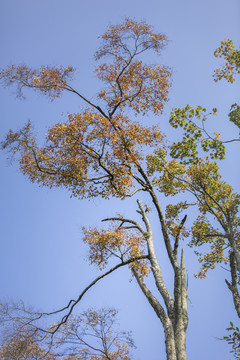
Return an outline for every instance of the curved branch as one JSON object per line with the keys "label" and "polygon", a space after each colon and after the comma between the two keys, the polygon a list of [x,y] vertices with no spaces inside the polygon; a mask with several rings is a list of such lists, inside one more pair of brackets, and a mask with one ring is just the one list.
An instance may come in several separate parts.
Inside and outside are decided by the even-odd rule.
{"label": "curved branch", "polygon": [[147,255],[143,255],[135,258],[131,258],[119,264],[118,264],[103,274],[99,276],[93,281],[84,289],[76,300],[73,299],[69,301],[68,305],[61,309],[52,312],[46,313],[41,313],[41,316],[46,315],[53,315],[64,311],[65,310],[69,309],[68,313],[62,317],[61,321],[58,324],[53,331],[49,331],[50,335],[54,335],[63,324],[66,323],[72,312],[74,308],[81,300],[88,290],[92,288],[98,281],[105,277],[119,268],[126,265],[130,264],[135,261],[143,259],[147,259],[150,257]]}
{"label": "curved branch", "polygon": [[131,197],[137,193],[139,191],[143,191],[147,190],[143,187],[140,187],[136,189],[131,193],[126,195],[126,197]]}
{"label": "curved branch", "polygon": [[146,232],[139,223],[135,221],[130,219],[126,219],[121,217],[110,217],[112,218],[107,218],[102,220],[102,222],[109,221],[120,221],[121,223],[119,227],[121,227],[124,223],[128,223],[133,224],[132,228],[136,228],[137,229],[145,236]]}

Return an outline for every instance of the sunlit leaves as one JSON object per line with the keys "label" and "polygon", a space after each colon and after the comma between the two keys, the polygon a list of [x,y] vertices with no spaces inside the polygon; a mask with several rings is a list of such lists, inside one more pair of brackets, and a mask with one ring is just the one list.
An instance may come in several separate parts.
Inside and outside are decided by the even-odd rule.
{"label": "sunlit leaves", "polygon": [[37,331],[32,329],[28,326],[20,326],[20,323],[17,328],[16,327],[12,333],[5,334],[5,341],[3,341],[0,347],[0,358],[3,360],[39,360],[43,359],[48,360],[58,360],[57,354],[49,351],[49,349],[41,343],[41,337]]}
{"label": "sunlit leaves", "polygon": [[[198,159],[198,162],[187,165],[180,164],[175,160],[167,161],[165,152],[161,151],[147,157],[149,175],[153,177],[153,184],[162,192],[167,196],[180,195],[186,191],[190,196],[189,201],[198,208],[199,215],[192,225],[191,232],[192,238],[189,246],[200,246],[207,245],[207,252],[203,255],[198,253],[202,268],[198,275],[200,277],[205,277],[209,269],[213,269],[216,263],[226,262],[228,257],[229,241],[230,231],[238,247],[240,239],[240,220],[237,216],[240,202],[240,198],[238,194],[234,193],[233,188],[224,181],[221,177],[217,163],[209,160]],[[186,202],[180,202],[175,205],[170,203],[166,208],[166,221],[169,232],[174,238],[178,233],[180,217],[181,212],[189,206]],[[188,236],[188,231],[184,229],[181,235]]]}
{"label": "sunlit leaves", "polygon": [[182,191],[184,192],[185,191],[186,185],[183,180],[184,180],[185,168],[182,164],[178,163],[175,159],[170,161],[165,165],[164,170],[162,176],[159,177],[159,179],[154,179],[154,182],[157,186],[159,190],[165,194],[165,196],[173,196]]}
{"label": "sunlit leaves", "polygon": [[166,45],[167,40],[165,35],[153,33],[151,27],[144,22],[137,22],[131,19],[126,19],[122,24],[109,27],[105,34],[101,35],[102,45],[96,53],[96,60],[108,59],[108,62],[101,63],[96,69],[96,73],[99,79],[106,84],[106,88],[103,89],[97,94],[100,99],[104,100],[110,113],[115,112],[118,108],[123,110],[126,106],[131,109],[136,113],[145,113],[150,111],[156,114],[162,112],[164,104],[167,100],[171,72],[169,68],[165,66],[148,65],[138,58],[146,51],[152,50],[158,52]]}
{"label": "sunlit leaves", "polygon": [[[123,261],[136,258],[141,256],[145,254],[147,243],[146,245],[146,240],[143,236],[139,236],[134,232],[112,225],[109,229],[105,229],[99,230],[96,228],[88,228],[90,229],[83,228],[84,236],[83,240],[89,245],[89,259],[92,264],[96,264],[99,268],[103,269],[108,263],[110,258],[117,258]],[[143,260],[137,260],[130,264],[130,269],[133,265],[140,271],[142,275],[147,275],[150,270],[146,260],[142,259]]]}
{"label": "sunlit leaves", "polygon": [[[105,33],[99,36],[102,41],[102,45],[96,53],[96,59],[98,60],[103,57],[111,55],[115,58],[122,58],[126,59],[130,57],[134,52],[141,53],[146,50],[153,50],[158,52],[166,45],[167,41],[166,35],[162,34],[153,33],[153,29],[150,25],[143,21],[139,22],[134,20],[130,18],[126,18],[121,24],[109,26]],[[129,42],[129,46],[125,45]]]}
{"label": "sunlit leaves", "polygon": [[157,127],[149,127],[130,122],[128,118],[120,115],[113,117],[110,121],[97,113],[86,111],[80,114],[69,115],[67,123],[60,123],[50,128],[46,136],[46,144],[42,148],[38,147],[30,129],[30,124],[26,125],[21,131],[14,133],[10,131],[2,147],[9,149],[13,153],[20,152],[19,160],[21,169],[32,181],[48,187],[63,186],[70,190],[73,196],[81,197],[91,197],[100,196],[106,199],[110,196],[125,197],[129,190],[133,185],[133,170],[143,158],[142,154],[143,146],[156,146],[164,140]]}
{"label": "sunlit leaves", "polygon": [[97,69],[97,75],[106,87],[98,93],[98,98],[105,101],[107,113],[87,99],[67,83],[67,78],[74,72],[71,67],[62,68],[48,67],[42,67],[38,70],[33,70],[25,65],[16,67],[12,66],[0,72],[0,78],[7,85],[15,84],[21,94],[22,87],[30,87],[47,95],[52,99],[59,96],[64,89],[77,95],[91,107],[80,114],[69,115],[67,123],[60,123],[50,128],[46,137],[46,144],[42,147],[38,146],[34,137],[31,133],[29,124],[18,132],[9,132],[3,147],[20,154],[19,161],[22,172],[29,176],[30,180],[49,187],[62,186],[68,189],[73,196],[89,198],[99,196],[106,198],[113,196],[125,198],[134,184],[133,175],[143,158],[143,146],[159,147],[162,142],[163,138],[158,129],[154,127],[143,126],[139,123],[128,119],[121,111],[127,106],[137,113],[151,111],[155,113],[162,112],[163,106],[167,99],[167,94],[169,86],[170,71],[165,67],[144,64],[141,59],[135,59],[146,51],[153,50],[158,53],[167,44],[165,35],[153,33],[152,28],[144,22],[137,22],[127,18],[122,24],[108,27],[105,34],[101,35],[102,45],[96,53],[96,60],[108,58],[108,62],[101,63]]}
{"label": "sunlit leaves", "polygon": [[164,167],[167,162],[166,155],[166,151],[162,148],[158,149],[155,149],[153,154],[150,154],[146,156],[147,166],[147,173],[152,176],[155,172],[157,172],[161,173],[164,168]]}
{"label": "sunlit leaves", "polygon": [[71,75],[74,71],[72,67],[52,67],[48,66],[42,67],[37,70],[32,69],[24,64],[19,66],[10,66],[5,69],[0,69],[0,80],[5,86],[16,85],[17,89],[17,95],[21,97],[22,95],[22,91],[24,87],[30,87],[41,92],[46,95],[50,97],[50,99],[54,100],[54,98],[59,97],[61,93],[64,89],[66,85],[66,81]]}
{"label": "sunlit leaves", "polygon": [[215,243],[211,244],[210,249],[210,251],[209,251],[202,256],[200,256],[198,260],[202,265],[200,272],[197,274],[195,276],[201,279],[206,277],[207,275],[207,271],[211,269],[211,270],[215,268],[217,263],[224,263],[225,265],[228,263],[228,259],[226,255],[224,253],[224,248],[221,242],[222,241],[216,240]]}
{"label": "sunlit leaves", "polygon": [[[96,76],[104,83],[104,87],[97,93],[98,98],[104,101],[104,105],[107,109],[109,114],[112,115],[118,110],[122,110],[127,107],[137,113],[145,113],[150,111],[156,114],[163,112],[163,107],[168,97],[168,92],[170,85],[171,71],[167,66],[161,65],[149,65],[143,62],[141,58],[144,52],[152,50],[158,53],[167,43],[166,35],[154,33],[151,26],[143,22],[137,22],[131,19],[127,19],[120,24],[111,26],[107,29],[106,33],[100,36],[102,42],[101,46],[95,55],[95,60],[105,60],[96,67]],[[5,86],[14,85],[17,87],[17,94],[22,97],[22,88],[29,87],[39,91],[53,99],[60,96],[62,91],[66,90],[74,93],[97,109],[101,109],[88,100],[78,91],[72,88],[67,81],[71,76],[74,71],[72,67],[57,67],[43,66],[39,69],[32,69],[25,65],[11,66],[0,70],[0,79]]]}
{"label": "sunlit leaves", "polygon": [[240,129],[240,106],[236,103],[231,106],[231,110],[229,114],[229,120],[232,122]]}
{"label": "sunlit leaves", "polygon": [[143,64],[142,61],[132,61],[123,72],[122,69],[126,67],[121,63],[115,63],[111,65],[107,64],[102,64],[96,69],[97,77],[107,84],[107,88],[99,92],[98,97],[102,99],[106,102],[109,112],[118,107],[122,111],[126,106],[131,109],[136,113],[142,113],[144,114],[149,111],[157,114],[162,112],[164,105],[168,98],[169,81],[170,73],[169,68],[162,66],[148,66]]}
{"label": "sunlit leaves", "polygon": [[229,333],[220,340],[225,340],[232,348],[232,350],[230,351],[234,356],[235,359],[239,359],[240,355],[240,332],[238,327],[234,326],[235,325],[231,322],[230,321],[230,326],[226,329],[228,332]]}
{"label": "sunlit leaves", "polygon": [[237,245],[239,241],[239,220],[237,216],[239,205],[239,195],[234,193],[232,187],[222,180],[218,171],[218,167],[216,163],[201,163],[199,166],[195,165],[188,170],[191,180],[191,188],[198,201],[198,207],[201,214],[194,223],[192,227],[192,240],[190,244],[196,246],[200,246],[206,244],[210,245],[210,250],[198,258],[202,265],[202,269],[198,275],[200,277],[205,277],[208,270],[214,268],[216,263],[226,262],[228,255],[229,241],[230,231]]}
{"label": "sunlit leaves", "polygon": [[185,191],[185,187],[184,180],[186,172],[186,167],[175,160],[167,161],[166,154],[166,150],[161,149],[154,151],[154,154],[147,156],[147,168],[149,176],[153,176],[152,183],[156,186],[159,191],[165,194],[165,196],[173,196],[180,192]]}
{"label": "sunlit leaves", "polygon": [[[205,129],[204,123],[207,117],[206,110],[200,106],[198,106],[194,109],[188,105],[184,108],[176,108],[172,110],[169,121],[171,125],[175,128],[181,127],[184,132],[181,141],[175,143],[174,141],[170,147],[171,151],[170,154],[173,158],[177,158],[181,163],[186,164],[197,163],[199,160],[199,150],[201,149],[205,152],[209,152],[209,156],[213,159],[224,159],[225,155],[225,147],[220,139],[220,135],[217,133],[214,134],[214,137],[210,136]],[[217,112],[213,109],[213,115]]]}
{"label": "sunlit leaves", "polygon": [[214,80],[217,81],[222,80],[220,79],[225,78],[228,82],[233,83],[235,80],[235,74],[239,74],[240,72],[240,50],[236,50],[233,44],[233,40],[228,39],[224,41],[221,41],[221,46],[215,50],[214,54],[216,58],[217,57],[224,58],[226,64],[222,66],[223,67],[217,69],[214,74]]}
{"label": "sunlit leaves", "polygon": [[168,204],[166,207],[165,215],[166,221],[167,227],[168,225],[169,235],[170,233],[173,238],[179,237],[179,236],[183,239],[188,237],[190,234],[188,230],[184,226],[180,228],[180,214],[185,210],[192,204],[188,204],[185,200],[185,202],[180,202],[176,204]]}

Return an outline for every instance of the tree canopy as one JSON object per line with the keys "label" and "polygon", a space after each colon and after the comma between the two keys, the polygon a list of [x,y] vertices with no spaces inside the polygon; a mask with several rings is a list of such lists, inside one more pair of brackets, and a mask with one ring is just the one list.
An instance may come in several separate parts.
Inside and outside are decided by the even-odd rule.
{"label": "tree canopy", "polygon": [[[109,26],[104,34],[100,36],[101,45],[94,55],[98,64],[95,73],[103,86],[95,95],[96,101],[90,100],[79,90],[72,87],[71,82],[74,72],[73,67],[43,67],[34,70],[25,65],[7,67],[0,70],[0,79],[5,86],[15,86],[18,96],[23,96],[24,87],[28,87],[47,96],[53,100],[66,91],[76,95],[87,107],[79,113],[68,114],[66,122],[60,122],[49,128],[43,145],[39,146],[29,122],[18,132],[10,130],[1,146],[18,158],[20,170],[33,182],[49,187],[65,187],[73,197],[91,199],[97,197],[105,199],[116,197],[122,200],[143,193],[147,195],[157,216],[160,231],[156,235],[153,231],[148,204],[137,199],[137,220],[118,213],[104,219],[103,229],[83,227],[83,240],[89,247],[89,262],[105,272],[92,281],[75,300],[70,300],[68,305],[50,314],[64,313],[57,325],[46,331],[53,336],[70,327],[73,310],[90,288],[106,276],[123,266],[128,266],[143,294],[163,326],[167,360],[186,360],[186,333],[188,325],[187,298],[187,285],[184,254],[186,239],[190,237],[189,245],[195,249],[204,244],[210,246],[205,254],[198,254],[202,267],[197,277],[203,278],[218,263],[230,264],[232,281],[228,286],[232,293],[236,310],[240,309],[240,299],[237,286],[240,268],[239,245],[240,236],[238,211],[240,199],[232,187],[223,180],[219,167],[219,161],[225,158],[225,145],[218,132],[211,134],[206,130],[206,121],[217,112],[215,108],[209,113],[202,106],[179,108],[173,108],[168,122],[182,134],[180,141],[169,143],[162,131],[157,116],[162,115],[171,83],[171,71],[166,65],[147,64],[145,53],[154,52],[159,55],[167,43],[165,34],[156,33],[145,21],[139,22],[128,18],[120,24]],[[215,79],[219,80],[224,77],[230,82],[234,81],[232,73],[239,72],[239,51],[235,49],[229,39],[215,52],[215,56],[224,56],[227,65],[221,70],[216,70]],[[172,269],[171,284],[166,284],[162,272],[162,268],[156,254],[156,247],[164,251]],[[230,120],[238,126],[239,108],[235,103],[230,112]],[[158,298],[151,292],[146,282],[146,276],[152,276]],[[118,345],[122,352],[113,358],[128,359],[127,350]],[[35,313],[35,320],[51,313]],[[113,258],[117,261],[117,265],[109,268]],[[187,215],[193,225],[187,227]],[[197,214],[195,218],[188,211],[194,208],[193,214]],[[111,359],[104,353],[103,359]],[[165,208],[165,199],[169,202]]]}

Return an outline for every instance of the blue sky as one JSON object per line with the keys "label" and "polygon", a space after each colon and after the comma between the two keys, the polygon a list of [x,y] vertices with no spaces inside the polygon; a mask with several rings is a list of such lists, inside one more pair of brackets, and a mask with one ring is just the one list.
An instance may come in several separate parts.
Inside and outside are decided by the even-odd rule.
{"label": "blue sky", "polygon": [[[223,81],[216,84],[211,75],[220,62],[212,54],[223,38],[231,38],[239,47],[240,23],[240,4],[238,0],[205,0],[201,1],[189,0],[147,0],[101,0],[67,0],[0,0],[0,39],[1,49],[0,66],[25,63],[33,67],[44,65],[71,65],[78,68],[75,86],[90,98],[94,96],[97,83],[93,72],[94,68],[93,53],[99,45],[97,36],[105,31],[108,25],[121,22],[126,16],[142,19],[154,26],[155,30],[166,34],[170,41],[159,61],[173,68],[173,84],[164,113],[158,120],[167,132],[170,108],[199,104],[210,110],[214,107],[219,108],[219,115],[209,124],[210,128],[223,133],[224,138],[234,137],[237,131],[226,119],[230,105],[238,101],[240,82],[230,85]],[[74,297],[98,274],[95,268],[89,267],[86,258],[86,250],[81,243],[81,226],[100,224],[101,218],[112,215],[116,211],[133,215],[136,207],[134,201],[122,202],[118,200],[105,201],[98,199],[91,201],[72,199],[64,189],[50,190],[46,188],[39,188],[21,175],[16,164],[11,165],[2,151],[0,157],[1,174],[0,181],[1,216],[0,286],[2,299],[18,298],[41,309],[50,310],[64,306],[69,299]],[[231,359],[226,344],[216,339],[222,336],[229,322],[235,319],[232,301],[223,279],[229,274],[220,268],[203,281],[193,278],[193,273],[198,271],[198,264],[192,252],[187,248],[187,263],[189,282],[189,304],[190,322],[188,332],[188,357],[195,360],[216,358],[220,360]],[[154,360],[166,358],[161,325],[134,282],[129,282],[130,277],[127,270],[121,270],[104,280],[89,293],[79,307],[79,312],[90,306],[99,307],[107,305],[120,309],[120,322],[122,329],[132,329],[138,348],[135,358],[139,360],[148,359]],[[54,102],[26,90],[26,101],[16,99],[12,90],[1,88],[0,129],[0,141],[9,129],[17,130],[30,118],[41,137],[48,127],[58,121],[63,121],[67,113],[79,112],[85,105],[68,93]],[[228,159],[221,165],[226,179],[239,191],[238,145],[232,144],[227,150]],[[166,136],[172,136],[172,130]],[[166,267],[165,276],[169,275]]]}

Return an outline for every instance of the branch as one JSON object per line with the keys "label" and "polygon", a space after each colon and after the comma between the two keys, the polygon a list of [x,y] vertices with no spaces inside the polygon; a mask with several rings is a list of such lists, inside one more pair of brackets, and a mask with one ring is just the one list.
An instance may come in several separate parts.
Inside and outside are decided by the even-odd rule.
{"label": "branch", "polygon": [[26,145],[26,148],[30,150],[33,154],[36,166],[37,166],[37,168],[40,172],[45,173],[49,175],[55,175],[59,172],[56,171],[52,172],[53,171],[46,169],[42,169],[44,168],[40,167],[37,157],[36,153],[33,147]]}
{"label": "branch", "polygon": [[204,185],[202,185],[201,181],[200,183],[202,191],[203,189],[204,194],[206,194],[217,206],[221,211],[225,217],[226,219],[227,217],[227,216],[225,212],[221,206],[213,197],[206,189]]}
{"label": "branch", "polygon": [[136,164],[139,173],[140,173],[144,180],[144,181],[139,178],[135,175],[134,177],[141,185],[145,187],[152,199],[154,205],[157,211],[160,223],[164,241],[165,245],[168,255],[169,259],[174,270],[179,269],[179,266],[174,256],[170,240],[168,233],[168,229],[166,224],[165,221],[161,207],[159,203],[158,198],[150,181],[147,175],[139,163]]}
{"label": "branch", "polygon": [[130,194],[127,194],[126,197],[131,197],[137,193],[137,192],[143,190],[141,191],[145,191],[147,190],[143,187],[140,187],[136,189]]}
{"label": "branch", "polygon": [[133,177],[146,191],[147,187],[147,184],[145,183],[144,182],[142,179],[135,175],[133,175]]}
{"label": "branch", "polygon": [[87,291],[92,287],[100,280],[116,270],[121,267],[129,264],[135,261],[143,259],[147,259],[150,257],[147,255],[143,255],[135,258],[131,258],[119,264],[118,264],[103,274],[99,276],[93,281],[84,289],[76,300],[73,299],[69,301],[68,305],[61,309],[48,313],[44,313],[38,314],[42,316],[45,315],[53,315],[64,311],[65,310],[69,309],[68,313],[67,314],[63,316],[61,320],[53,331],[49,331],[53,336],[63,324],[66,323],[72,312],[74,308],[81,300]]}
{"label": "branch", "polygon": [[138,229],[144,236],[146,235],[146,231],[143,228],[139,223],[135,221],[130,219],[126,219],[121,217],[110,217],[112,218],[107,218],[102,220],[102,222],[109,221],[121,221],[121,223],[119,227],[120,227],[125,223],[129,223],[134,225],[133,227]]}
{"label": "branch", "polygon": [[187,218],[187,215],[185,215],[180,224],[178,228],[177,234],[175,240],[174,248],[173,252],[176,257],[177,255],[177,254],[179,243],[179,237],[182,229]]}
{"label": "branch", "polygon": [[[202,120],[202,128],[195,123],[196,122],[191,121],[189,121],[193,124],[199,129],[204,131],[207,136],[207,139],[215,140],[217,139],[213,138],[206,130],[203,122]],[[222,144],[227,143],[235,142],[236,141],[240,141],[240,138],[237,139],[225,140],[226,141],[218,139],[217,141],[221,142]]]}
{"label": "branch", "polygon": [[[195,196],[199,203],[201,204],[205,203],[208,208],[210,213],[216,217],[223,228],[225,231],[226,229],[226,228],[223,222],[219,217],[218,215],[212,208],[206,200],[204,197],[204,200],[201,200],[196,192],[197,191],[193,186],[193,190],[191,184],[191,183],[185,179],[184,179],[172,174],[166,167],[164,167],[165,171],[167,171],[170,176],[172,176],[172,178],[187,184],[186,190],[192,194],[194,196]],[[201,196],[202,195],[207,195],[218,207],[222,212],[225,217],[226,217],[226,215],[222,208],[217,202],[204,188],[202,184],[200,184],[200,189],[202,190],[198,190]]]}
{"label": "branch", "polygon": [[149,258],[151,265],[152,271],[155,281],[155,283],[163,299],[166,306],[169,317],[174,321],[174,301],[169,291],[164,282],[160,265],[157,259],[154,247],[153,235],[150,223],[145,210],[144,209],[140,201],[138,200],[137,202],[140,210],[139,212],[142,216],[142,218],[147,230],[147,242],[149,254]]}
{"label": "branch", "polygon": [[240,141],[240,139],[233,139],[229,140],[223,141],[219,140],[223,143],[229,143],[237,141]]}
{"label": "branch", "polygon": [[213,234],[215,233],[211,234],[207,234],[203,236],[206,237],[219,237],[228,238],[227,235],[222,234],[218,233]]}
{"label": "branch", "polygon": [[133,266],[132,271],[132,272],[138,283],[143,293],[154,310],[158,317],[161,321],[163,325],[164,326],[165,326],[167,319],[167,315],[164,310],[164,309],[159,302],[151,292],[148,288],[144,281],[142,277],[137,270]]}
{"label": "branch", "polygon": [[67,85],[66,87],[65,85],[65,90],[75,93],[77,95],[86,102],[97,110],[107,119],[108,119],[108,117],[102,109],[98,106],[94,104],[78,92],[69,85]]}
{"label": "branch", "polygon": [[[186,274],[185,265],[184,252],[182,248],[181,261],[181,296],[182,314],[185,331],[187,329],[188,321],[187,300],[188,296],[187,291],[187,287]],[[183,219],[182,222],[186,220]]]}

